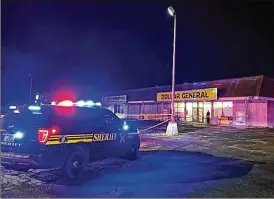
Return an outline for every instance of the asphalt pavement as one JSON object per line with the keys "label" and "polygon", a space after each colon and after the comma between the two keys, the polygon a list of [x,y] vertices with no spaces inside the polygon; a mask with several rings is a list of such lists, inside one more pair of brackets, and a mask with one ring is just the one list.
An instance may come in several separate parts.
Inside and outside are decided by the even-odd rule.
{"label": "asphalt pavement", "polygon": [[[197,127],[189,125],[180,125],[180,135],[175,137],[169,137],[164,134],[165,126],[163,125],[154,130],[150,130],[142,133],[141,136],[142,141],[140,158],[135,161],[128,161],[120,159],[110,159],[103,161],[90,164],[83,178],[78,181],[69,182],[59,178],[52,171],[32,170],[28,172],[20,172],[9,170],[2,168],[1,185],[1,194],[2,198],[13,197],[111,197],[119,197],[123,198],[140,197],[146,198],[151,197],[268,197],[274,197],[274,133],[273,129],[247,129],[208,127]],[[143,130],[150,125],[149,123],[139,127]]]}

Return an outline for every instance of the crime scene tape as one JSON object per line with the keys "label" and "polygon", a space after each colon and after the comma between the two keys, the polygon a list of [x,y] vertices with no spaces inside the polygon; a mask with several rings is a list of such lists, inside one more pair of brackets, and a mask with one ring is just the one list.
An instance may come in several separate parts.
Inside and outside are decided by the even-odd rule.
{"label": "crime scene tape", "polygon": [[139,133],[152,129],[165,123],[169,121],[170,120],[166,120],[166,121],[161,122],[148,128],[141,130],[139,130]]}
{"label": "crime scene tape", "polygon": [[[124,119],[129,119],[146,120],[150,120],[163,121],[167,120],[171,118],[171,114],[127,114],[115,113],[119,118]],[[176,117],[178,117],[177,114]]]}

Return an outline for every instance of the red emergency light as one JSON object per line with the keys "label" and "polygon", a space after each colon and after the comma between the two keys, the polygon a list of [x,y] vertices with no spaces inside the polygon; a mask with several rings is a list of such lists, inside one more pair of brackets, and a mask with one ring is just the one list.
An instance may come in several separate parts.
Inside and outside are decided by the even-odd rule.
{"label": "red emergency light", "polygon": [[69,101],[67,100],[74,102],[72,101],[76,101],[76,98],[73,92],[68,90],[63,90],[55,94],[54,99],[53,97],[53,101],[58,102],[65,101]]}

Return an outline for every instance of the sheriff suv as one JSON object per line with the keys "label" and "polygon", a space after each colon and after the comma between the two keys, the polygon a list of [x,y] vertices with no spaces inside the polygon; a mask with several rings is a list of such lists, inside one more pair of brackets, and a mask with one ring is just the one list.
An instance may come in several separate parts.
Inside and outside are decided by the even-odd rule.
{"label": "sheriff suv", "polygon": [[96,106],[75,106],[71,103],[66,102],[55,105],[44,105],[40,106],[32,105],[25,105],[9,111],[1,120],[1,165],[18,170],[39,169],[57,169],[63,176],[73,179],[79,177],[83,172],[87,164],[92,161],[96,161],[112,157],[119,157],[131,160],[137,159],[139,154],[140,140],[137,128],[130,126],[119,118],[109,110]]}

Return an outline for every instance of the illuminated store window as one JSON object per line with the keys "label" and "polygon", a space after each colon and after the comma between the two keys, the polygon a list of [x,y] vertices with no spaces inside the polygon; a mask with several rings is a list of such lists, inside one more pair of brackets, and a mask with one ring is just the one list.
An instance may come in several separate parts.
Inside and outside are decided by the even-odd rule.
{"label": "illuminated store window", "polygon": [[175,112],[180,112],[180,113],[184,112],[185,104],[184,102],[177,102],[179,103],[174,103],[175,108]]}
{"label": "illuminated store window", "polygon": [[198,118],[199,116],[198,121],[199,122],[204,122],[204,102],[199,102],[198,105]]}
{"label": "illuminated store window", "polygon": [[214,117],[221,117],[222,115],[222,102],[215,102],[213,103],[214,113]]}
{"label": "illuminated store window", "polygon": [[233,116],[233,102],[223,102],[223,116],[229,117]]}
{"label": "illuminated store window", "polygon": [[193,106],[192,102],[187,102],[186,105],[186,121],[192,121],[192,110]]}
{"label": "illuminated store window", "polygon": [[198,103],[197,102],[193,102],[192,113],[192,115],[193,121],[198,122]]}
{"label": "illuminated store window", "polygon": [[213,106],[214,108],[214,117],[223,117],[221,116],[229,117],[233,116],[233,102],[214,102]]}

